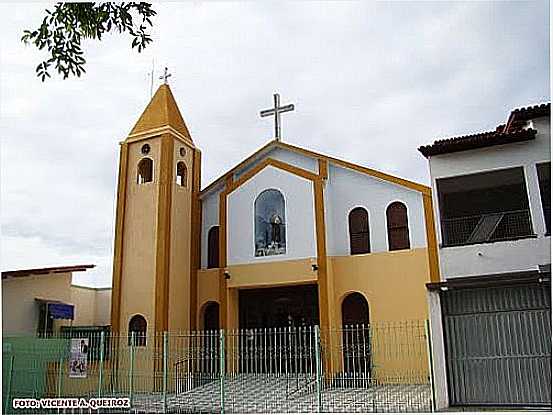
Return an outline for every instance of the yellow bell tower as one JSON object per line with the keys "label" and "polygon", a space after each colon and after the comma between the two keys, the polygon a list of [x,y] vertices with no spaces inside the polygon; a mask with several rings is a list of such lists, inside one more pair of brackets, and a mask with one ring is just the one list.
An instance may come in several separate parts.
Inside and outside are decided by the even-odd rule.
{"label": "yellow bell tower", "polygon": [[168,85],[163,83],[158,89],[127,138],[120,145],[120,156],[115,233],[111,321],[114,332],[143,331],[145,327],[148,333],[192,329],[196,321],[196,277],[199,264],[199,241],[200,213],[199,202],[201,154],[194,144]]}

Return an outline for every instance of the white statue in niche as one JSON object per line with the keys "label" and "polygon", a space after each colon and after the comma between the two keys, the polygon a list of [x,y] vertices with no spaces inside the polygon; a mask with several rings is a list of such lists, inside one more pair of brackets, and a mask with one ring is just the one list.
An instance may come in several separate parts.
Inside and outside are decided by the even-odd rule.
{"label": "white statue in niche", "polygon": [[262,192],[257,198],[255,202],[255,257],[264,256],[277,255],[286,253],[285,214],[284,196],[277,190],[273,189],[269,189]]}

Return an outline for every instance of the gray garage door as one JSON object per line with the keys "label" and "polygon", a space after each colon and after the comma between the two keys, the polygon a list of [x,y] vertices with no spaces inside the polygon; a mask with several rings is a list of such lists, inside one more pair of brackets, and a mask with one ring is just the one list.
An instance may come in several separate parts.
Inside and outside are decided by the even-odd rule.
{"label": "gray garage door", "polygon": [[442,292],[450,405],[551,406],[551,286],[546,284],[523,286],[461,289]]}

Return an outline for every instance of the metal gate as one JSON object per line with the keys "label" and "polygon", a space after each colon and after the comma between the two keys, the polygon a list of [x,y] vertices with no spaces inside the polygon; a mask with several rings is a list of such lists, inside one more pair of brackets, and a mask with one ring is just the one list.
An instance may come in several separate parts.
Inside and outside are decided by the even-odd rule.
{"label": "metal gate", "polygon": [[444,291],[442,297],[450,405],[536,406],[551,406],[551,287],[548,283],[531,286],[473,288]]}

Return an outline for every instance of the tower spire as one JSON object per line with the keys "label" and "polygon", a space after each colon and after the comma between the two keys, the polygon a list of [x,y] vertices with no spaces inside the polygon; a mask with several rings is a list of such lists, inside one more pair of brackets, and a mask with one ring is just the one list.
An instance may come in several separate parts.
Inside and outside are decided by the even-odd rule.
{"label": "tower spire", "polygon": [[179,132],[192,143],[193,143],[190,133],[177,105],[174,97],[168,84],[165,83],[159,86],[157,90],[130,133],[131,136],[137,134],[156,129],[168,126]]}

